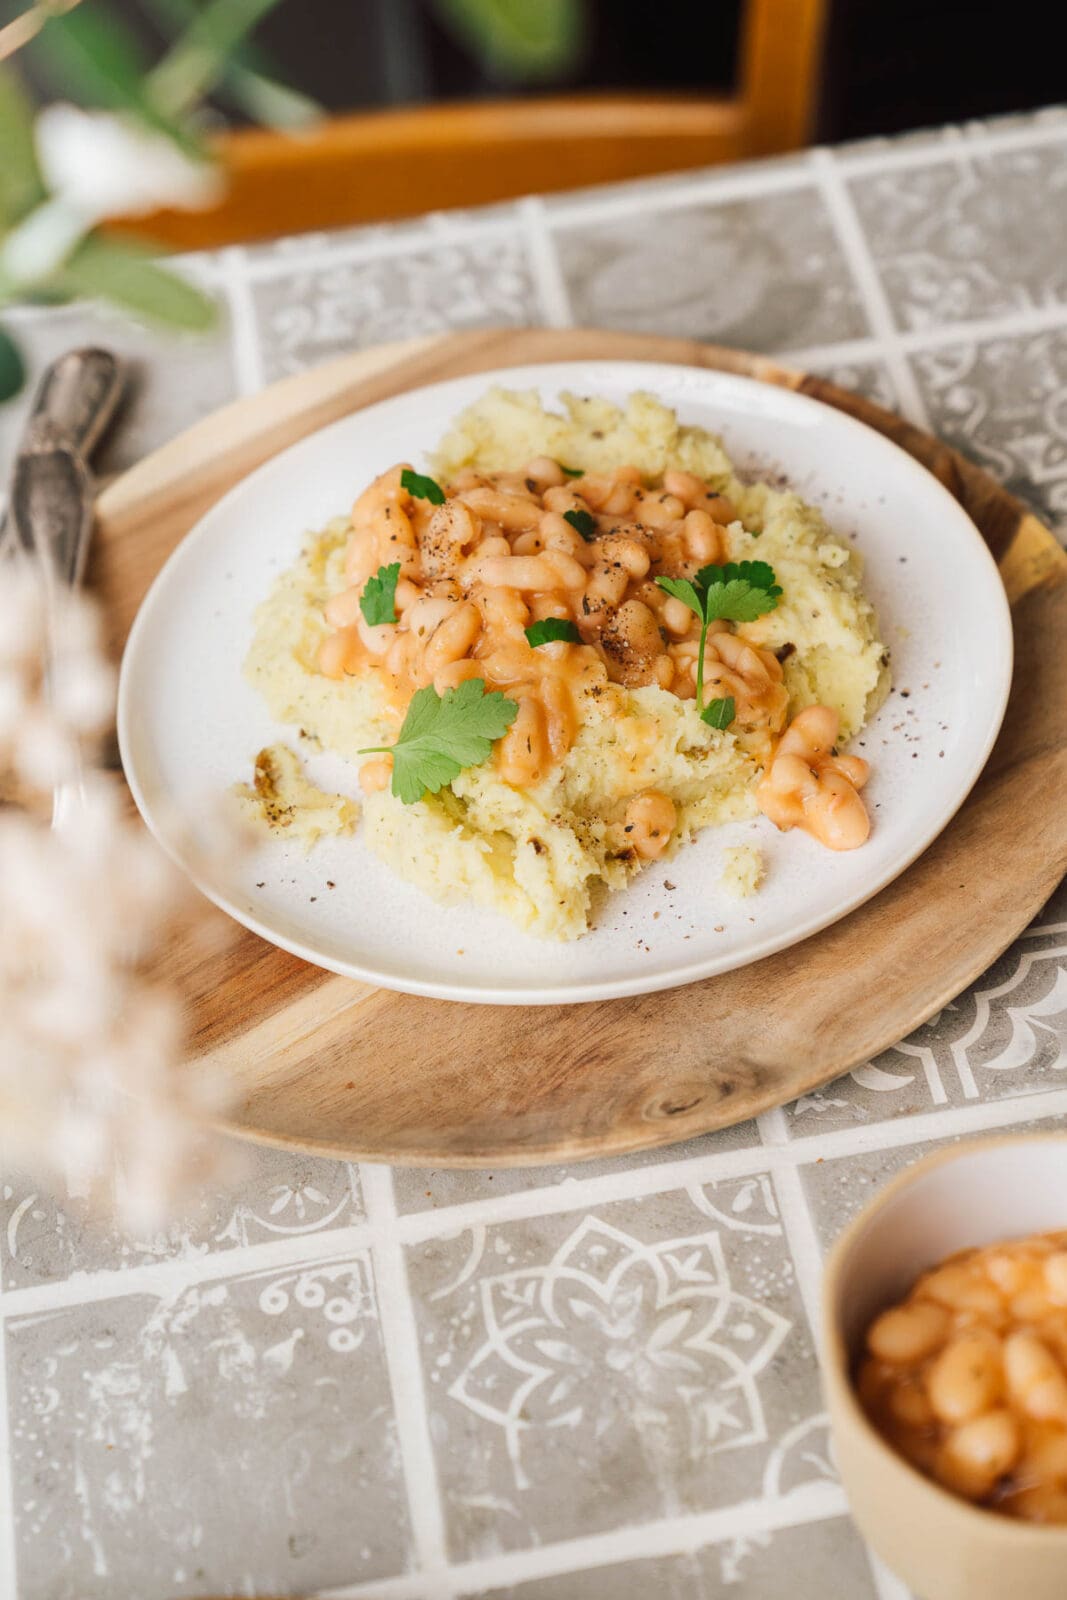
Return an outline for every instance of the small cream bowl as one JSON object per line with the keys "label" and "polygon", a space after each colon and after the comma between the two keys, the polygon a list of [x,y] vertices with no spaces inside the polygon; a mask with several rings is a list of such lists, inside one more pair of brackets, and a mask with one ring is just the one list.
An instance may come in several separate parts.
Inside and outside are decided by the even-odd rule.
{"label": "small cream bowl", "polygon": [[839,1469],[856,1523],[875,1551],[922,1600],[1064,1600],[1067,1595],[1067,1527],[1031,1524],[967,1503],[920,1474],[884,1440],[864,1414],[853,1385],[853,1370],[868,1326],[881,1310],[904,1296],[921,1273],[959,1251],[1005,1240],[1067,1229],[1067,1133],[995,1137],[946,1149],[915,1164],[884,1188],[840,1236],[827,1261],[823,1308],[823,1377]]}

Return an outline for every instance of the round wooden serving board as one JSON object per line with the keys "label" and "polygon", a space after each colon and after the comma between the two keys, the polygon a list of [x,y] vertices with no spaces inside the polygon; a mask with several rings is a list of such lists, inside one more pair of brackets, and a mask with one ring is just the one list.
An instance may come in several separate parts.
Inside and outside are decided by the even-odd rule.
{"label": "round wooden serving board", "polygon": [[173,547],[224,490],[283,447],[356,408],[426,383],[521,362],[616,358],[676,362],[736,372],[801,391],[866,421],[922,461],[967,508],[997,559],[1014,615],[1016,662],[1012,695],[1001,736],[975,790],[948,829],[902,877],[852,915],[803,943],[757,964],[682,989],[601,1003],[553,1008],[493,1008],[427,1000],[361,985],[305,964],[240,929],[223,958],[182,947],[166,952],[166,973],[181,976],[194,994],[192,1054],[224,1069],[238,1087],[237,1106],[225,1126],[250,1138],[337,1156],[443,1166],[540,1163],[614,1154],[687,1138],[755,1115],[816,1087],[902,1038],[984,971],[1038,911],[1067,867],[1067,557],[1043,525],[982,471],[927,434],[858,396],[758,357],[687,341],[595,331],[506,330],[449,335],[365,351],[286,381],[209,417],[112,484],[99,499],[94,571],[119,648],[148,585]]}

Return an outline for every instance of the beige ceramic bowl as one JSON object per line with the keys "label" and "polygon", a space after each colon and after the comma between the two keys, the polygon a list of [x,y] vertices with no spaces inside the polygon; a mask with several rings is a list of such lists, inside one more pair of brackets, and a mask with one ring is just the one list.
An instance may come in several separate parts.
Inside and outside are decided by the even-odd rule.
{"label": "beige ceramic bowl", "polygon": [[884,1442],[862,1412],[851,1381],[851,1365],[871,1319],[890,1302],[903,1296],[921,1272],[960,1250],[1000,1240],[1067,1228],[1067,1133],[989,1139],[948,1149],[916,1164],[881,1191],[837,1241],[828,1261],[824,1297],[824,1381],[840,1472],[857,1524],[877,1553],[923,1600],[1064,1600],[1067,1595],[1067,1528],[1029,1525],[965,1503],[920,1474]]}

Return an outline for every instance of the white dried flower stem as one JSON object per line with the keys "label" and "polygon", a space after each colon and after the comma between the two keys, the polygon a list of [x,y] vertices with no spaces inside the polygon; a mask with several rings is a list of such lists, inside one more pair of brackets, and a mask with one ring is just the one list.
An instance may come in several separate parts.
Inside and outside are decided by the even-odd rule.
{"label": "white dried flower stem", "polygon": [[72,775],[83,775],[77,806],[61,828],[49,828],[40,810],[0,807],[0,1119],[20,1161],[60,1178],[77,1193],[96,1188],[107,1175],[123,1175],[113,1194],[126,1221],[137,1228],[159,1225],[171,1212],[191,1175],[201,1182],[218,1147],[206,1135],[205,1112],[219,1110],[220,1085],[196,1080],[182,1064],[184,1022],[181,997],[148,973],[166,941],[190,930],[203,905],[128,810],[120,780],[90,765],[110,724],[115,681],[103,653],[98,609],[86,598],[51,584],[26,563],[10,564],[0,584],[0,770],[8,790],[38,795]]}

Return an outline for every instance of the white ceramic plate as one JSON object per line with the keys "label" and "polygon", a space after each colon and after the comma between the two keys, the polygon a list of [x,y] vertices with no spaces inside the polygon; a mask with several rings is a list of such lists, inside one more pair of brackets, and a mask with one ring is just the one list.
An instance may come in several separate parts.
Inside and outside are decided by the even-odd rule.
{"label": "white ceramic plate", "polygon": [[[312,963],[371,983],[430,996],[488,1003],[585,1002],[684,984],[758,959],[803,939],[854,909],[902,872],[948,823],[982,770],[1003,716],[1011,675],[1011,625],[1005,595],[989,551],[952,495],[908,455],[867,426],[806,397],[740,377],[680,366],[622,361],[536,365],[462,378],[401,395],[340,420],[287,449],[234,488],[206,515],[167,562],[142,606],[125,651],[119,697],[119,739],[127,776],[147,825],[190,872],[198,839],[180,842],[167,818],[204,814],[235,781],[249,779],[258,748],[293,731],[276,725],[241,674],[255,607],[313,530],[346,508],[369,479],[399,458],[419,460],[460,410],[493,383],[539,390],[549,404],[566,388],[622,400],[635,388],[650,389],[692,422],[718,432],[743,472],[781,474],[864,552],[868,587],[893,653],[894,692],[853,748],[871,759],[872,838],[860,851],[834,855],[797,830],[780,836],[766,818],[707,831],[670,861],[654,864],[628,889],[611,897],[594,930],[575,944],[556,945],[522,934],[502,917],[464,905],[442,907],[396,877],[355,838],[323,841],[306,858],[296,846],[268,840],[226,882],[197,880],[208,895],[253,932]],[[764,850],[768,877],[758,896],[735,902],[719,889],[724,846],[752,841]],[[315,782],[358,796],[355,769],[336,758],[321,755],[306,762]]]}

